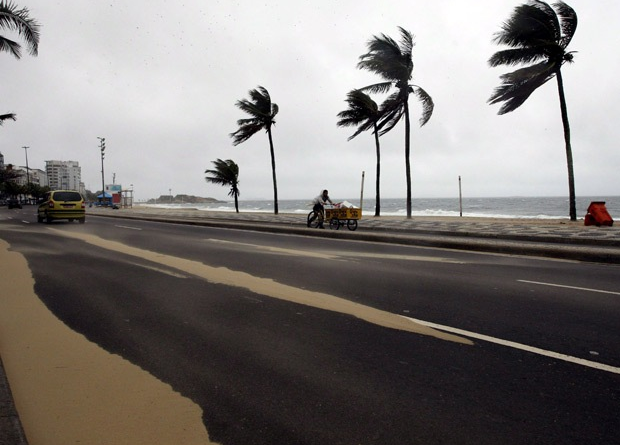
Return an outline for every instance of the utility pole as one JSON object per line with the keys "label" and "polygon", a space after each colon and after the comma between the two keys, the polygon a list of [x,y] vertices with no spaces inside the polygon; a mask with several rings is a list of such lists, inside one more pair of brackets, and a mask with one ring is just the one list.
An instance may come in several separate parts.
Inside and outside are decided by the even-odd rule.
{"label": "utility pole", "polygon": [[97,138],[100,140],[101,162],[102,186],[102,203],[105,202],[105,187],[104,172],[104,168],[105,146],[105,138],[99,137]]}
{"label": "utility pole", "polygon": [[461,218],[463,214],[462,209],[462,198],[461,181],[461,177],[460,174],[458,178],[459,184],[459,210],[460,216]]}
{"label": "utility pole", "polygon": [[30,182],[29,167],[28,162],[27,149],[31,147],[28,146],[24,146],[26,163],[27,175],[27,184],[31,183]]}

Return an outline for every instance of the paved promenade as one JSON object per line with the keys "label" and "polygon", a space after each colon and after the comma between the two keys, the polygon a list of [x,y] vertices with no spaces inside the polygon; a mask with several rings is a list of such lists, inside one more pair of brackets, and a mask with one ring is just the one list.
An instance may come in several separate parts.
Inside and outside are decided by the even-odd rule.
{"label": "paved promenade", "polygon": [[[585,226],[582,220],[572,223],[567,219],[511,219],[436,217],[380,217],[366,216],[359,221],[357,231],[348,231],[345,225],[338,230],[324,230],[306,228],[306,214],[285,214],[214,212],[189,209],[159,209],[137,206],[131,209],[109,209],[87,208],[87,216],[98,216],[170,222],[217,227],[240,228],[280,233],[292,233],[302,235],[411,245],[558,258],[572,260],[620,264],[620,226],[607,227]],[[0,445],[26,445],[25,439],[0,360]]]}

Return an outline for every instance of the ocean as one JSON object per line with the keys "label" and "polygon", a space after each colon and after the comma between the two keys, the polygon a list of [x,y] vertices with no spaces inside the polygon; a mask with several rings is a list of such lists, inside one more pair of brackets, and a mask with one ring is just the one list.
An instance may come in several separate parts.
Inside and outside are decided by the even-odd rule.
{"label": "ocean", "polygon": [[[567,197],[503,197],[499,198],[462,198],[462,216],[469,217],[517,218],[552,219],[569,219],[569,203]],[[459,217],[461,212],[458,198],[413,198],[412,203],[412,216],[434,216]],[[596,201],[603,201],[613,220],[620,218],[620,196],[609,196],[607,197],[578,197],[576,201],[578,218],[583,219],[591,202]],[[199,210],[211,211],[234,212],[234,200],[204,204],[161,203],[157,204],[138,204],[150,207],[163,208],[191,208]],[[289,214],[307,214],[311,209],[311,198],[301,200],[279,200],[279,212]],[[381,216],[406,216],[406,199],[381,199]],[[273,212],[273,200],[244,200],[239,202],[239,212]],[[365,198],[362,206],[364,215],[373,216],[375,212],[375,201],[373,196],[372,200]],[[359,207],[359,197],[346,200],[354,205]]]}

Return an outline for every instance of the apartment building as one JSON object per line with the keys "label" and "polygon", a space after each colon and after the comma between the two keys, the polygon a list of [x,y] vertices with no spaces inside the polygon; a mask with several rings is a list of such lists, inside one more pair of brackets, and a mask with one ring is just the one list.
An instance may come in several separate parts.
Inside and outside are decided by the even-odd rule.
{"label": "apartment building", "polygon": [[81,169],[78,162],[74,161],[64,161],[53,160],[49,161],[46,161],[46,171],[49,187],[53,190],[63,189],[74,190],[84,193],[84,185],[81,180]]}

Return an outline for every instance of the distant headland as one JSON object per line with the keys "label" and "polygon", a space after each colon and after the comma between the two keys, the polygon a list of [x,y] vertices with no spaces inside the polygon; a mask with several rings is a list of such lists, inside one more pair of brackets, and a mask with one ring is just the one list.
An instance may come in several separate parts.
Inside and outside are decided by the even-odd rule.
{"label": "distant headland", "polygon": [[151,198],[145,203],[150,204],[185,204],[183,203],[196,204],[213,203],[224,202],[210,197],[202,197],[190,195],[179,194],[175,196],[169,195],[162,195],[158,198]]}

